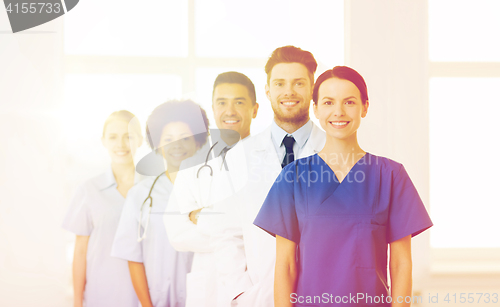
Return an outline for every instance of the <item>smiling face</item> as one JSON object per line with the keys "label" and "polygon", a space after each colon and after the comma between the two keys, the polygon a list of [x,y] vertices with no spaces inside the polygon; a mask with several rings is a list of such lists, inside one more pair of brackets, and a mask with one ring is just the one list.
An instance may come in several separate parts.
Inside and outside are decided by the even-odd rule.
{"label": "smiling face", "polygon": [[133,163],[133,157],[135,154],[136,150],[142,143],[142,136],[132,131],[129,132],[129,127],[128,122],[117,119],[118,120],[113,120],[107,123],[101,140],[103,145],[107,150],[112,162],[116,164],[126,164]]}
{"label": "smiling face", "polygon": [[306,123],[309,119],[309,110],[312,93],[312,86],[309,73],[307,69],[303,64],[297,63],[279,63],[272,68],[269,82],[266,86],[266,94],[271,103],[272,108],[275,115],[276,122],[280,127],[284,124],[293,124],[299,127]]}
{"label": "smiling face", "polygon": [[368,107],[368,101],[363,104],[360,95],[359,89],[351,82],[347,80],[336,78],[331,78],[326,80],[320,85],[318,93],[318,103],[314,105],[314,112],[322,127],[328,135],[334,138],[344,140],[356,140],[356,132],[360,125],[361,119],[366,116]]}
{"label": "smiling face", "polygon": [[256,117],[259,105],[257,103],[253,104],[246,86],[236,83],[222,83],[215,88],[213,96],[213,102],[212,106],[217,127],[220,129],[230,129],[238,132],[243,139],[250,135],[250,128],[252,119]]}
{"label": "smiling face", "polygon": [[180,165],[183,160],[192,156],[199,148],[199,147],[188,124],[184,122],[179,121],[177,122],[171,122],[163,127],[160,141],[160,145],[162,150],[162,154],[166,161],[169,172],[174,172],[178,170]]}

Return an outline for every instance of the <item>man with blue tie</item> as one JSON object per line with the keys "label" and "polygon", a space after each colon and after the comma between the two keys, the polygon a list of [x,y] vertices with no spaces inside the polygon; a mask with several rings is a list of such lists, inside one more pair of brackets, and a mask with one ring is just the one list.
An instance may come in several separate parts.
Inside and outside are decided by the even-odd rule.
{"label": "man with blue tie", "polygon": [[[285,46],[276,49],[269,58],[265,67],[265,71],[267,75],[266,95],[270,102],[274,113],[274,120],[266,130],[244,141],[246,161],[248,169],[248,179],[238,198],[239,214],[241,229],[241,234],[234,233],[233,239],[239,235],[243,240],[242,246],[246,264],[246,273],[241,278],[249,281],[251,285],[239,297],[234,300],[233,306],[274,306],[274,268],[276,257],[276,239],[252,224],[262,205],[272,185],[280,173],[282,168],[296,159],[312,155],[320,151],[325,143],[325,133],[310,120],[309,115],[315,73],[317,65],[312,53],[293,46]],[[227,159],[232,158],[230,152]],[[231,249],[228,244],[227,250]]]}

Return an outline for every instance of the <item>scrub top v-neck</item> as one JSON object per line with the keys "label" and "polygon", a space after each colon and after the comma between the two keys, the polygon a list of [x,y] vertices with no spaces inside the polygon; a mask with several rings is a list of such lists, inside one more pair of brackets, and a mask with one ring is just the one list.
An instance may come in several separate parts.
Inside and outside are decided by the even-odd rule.
{"label": "scrub top v-neck", "polygon": [[[116,306],[125,307],[138,307],[138,300],[131,281],[127,261],[111,257],[111,248],[118,225],[125,199],[116,188],[117,184],[111,169],[108,171],[87,181],[78,188],[74,196],[63,223],[63,228],[80,236],[90,236],[87,249],[86,278],[84,297],[84,307],[112,307]],[[136,183],[140,177],[136,173]]]}
{"label": "scrub top v-neck", "polygon": [[[387,278],[387,248],[389,243],[410,235],[414,236],[431,227],[432,223],[422,202],[414,186],[402,165],[389,159],[366,153],[352,168],[340,184],[334,173],[321,157],[315,155],[295,161],[284,168],[273,185],[256,219],[253,223],[273,235],[278,235],[294,242],[298,245],[297,256],[298,272],[297,295],[307,297],[320,296],[322,299],[311,304],[296,304],[296,306],[330,306],[336,297],[352,297],[360,293],[371,296],[387,296],[389,289]],[[372,305],[365,301],[356,304],[350,300],[341,304],[347,306]],[[375,306],[387,306],[379,303]]]}

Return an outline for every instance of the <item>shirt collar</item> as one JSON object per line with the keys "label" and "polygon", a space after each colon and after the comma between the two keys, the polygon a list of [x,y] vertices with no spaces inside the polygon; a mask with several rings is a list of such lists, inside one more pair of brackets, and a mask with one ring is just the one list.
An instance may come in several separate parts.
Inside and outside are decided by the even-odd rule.
{"label": "shirt collar", "polygon": [[299,148],[303,148],[307,141],[311,133],[313,126],[312,122],[309,118],[308,122],[291,134],[288,133],[278,126],[274,120],[271,127],[271,138],[277,149],[282,145],[283,138],[287,135],[292,135],[299,146]]}

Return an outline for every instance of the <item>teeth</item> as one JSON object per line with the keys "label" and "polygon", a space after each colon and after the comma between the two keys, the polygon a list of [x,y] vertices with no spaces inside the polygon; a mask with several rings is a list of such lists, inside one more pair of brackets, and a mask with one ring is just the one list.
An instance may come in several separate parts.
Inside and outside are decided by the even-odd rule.
{"label": "teeth", "polygon": [[231,124],[237,123],[239,121],[233,120],[227,120],[225,121],[224,122],[224,123]]}
{"label": "teeth", "polygon": [[292,102],[282,102],[282,104],[292,106],[290,105],[294,105],[298,103],[294,101],[290,101]]}
{"label": "teeth", "polygon": [[116,156],[117,155],[123,156],[128,154],[128,152],[115,152]]}
{"label": "teeth", "polygon": [[184,153],[179,153],[173,154],[174,153],[170,154],[171,156],[176,157],[180,157],[184,156]]}
{"label": "teeth", "polygon": [[348,122],[329,122],[332,124],[338,126],[344,126],[348,124]]}

